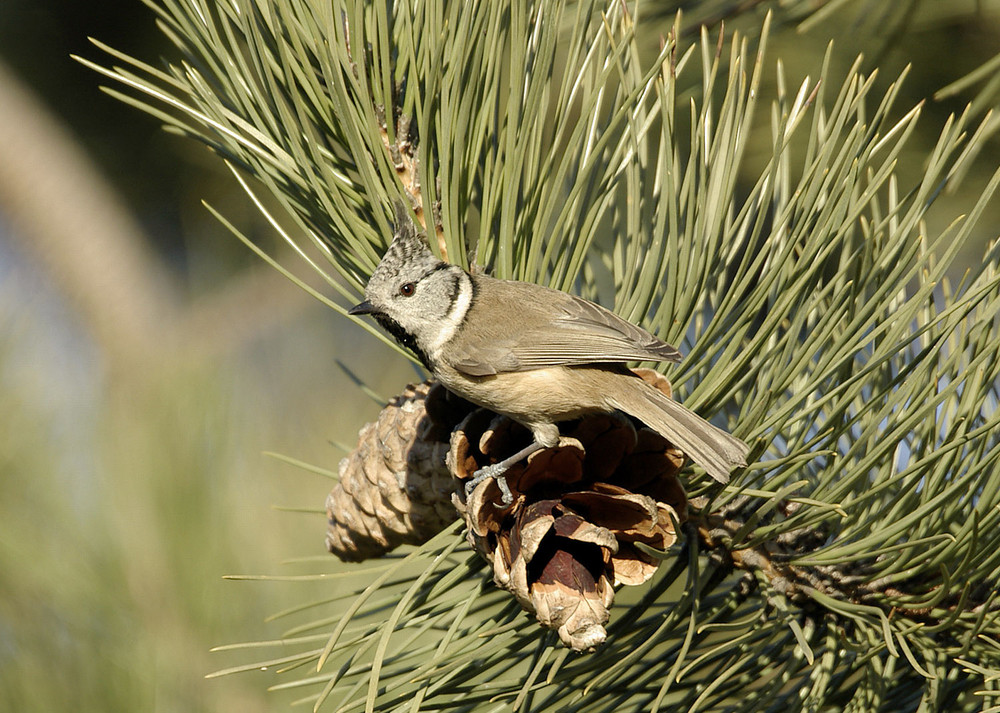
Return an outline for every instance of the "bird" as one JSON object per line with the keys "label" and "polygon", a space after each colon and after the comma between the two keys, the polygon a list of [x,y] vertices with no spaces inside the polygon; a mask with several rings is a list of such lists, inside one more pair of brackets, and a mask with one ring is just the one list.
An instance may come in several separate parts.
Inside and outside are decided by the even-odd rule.
{"label": "bird", "polygon": [[353,316],[370,315],[402,346],[409,349],[448,390],[475,404],[508,417],[528,428],[534,441],[508,458],[476,471],[466,486],[467,497],[484,480],[496,480],[504,506],[513,501],[504,475],[509,468],[539,450],[559,444],[558,423],[598,412],[622,411],[655,430],[721,483],[728,483],[732,470],[746,466],[747,444],[694,413],[633,373],[625,364],[631,361],[679,362],[682,354],[674,347],[596,303],[562,291],[527,282],[500,279],[469,271],[435,257],[403,204],[397,202],[393,240],[365,286],[364,300],[346,311]]}

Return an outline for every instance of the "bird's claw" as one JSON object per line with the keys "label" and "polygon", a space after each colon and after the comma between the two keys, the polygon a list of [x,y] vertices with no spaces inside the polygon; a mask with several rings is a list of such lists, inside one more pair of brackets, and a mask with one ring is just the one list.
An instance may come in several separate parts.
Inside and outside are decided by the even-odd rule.
{"label": "bird's claw", "polygon": [[504,474],[507,469],[500,463],[484,467],[474,472],[472,479],[465,484],[465,491],[467,499],[479,484],[489,479],[493,479],[496,483],[501,492],[501,501],[504,507],[509,506],[513,501],[513,497]]}

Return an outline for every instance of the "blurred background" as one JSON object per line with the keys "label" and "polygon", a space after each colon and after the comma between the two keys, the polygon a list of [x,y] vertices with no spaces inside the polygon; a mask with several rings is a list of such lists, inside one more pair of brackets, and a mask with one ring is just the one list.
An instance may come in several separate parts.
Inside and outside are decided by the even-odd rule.
{"label": "blurred background", "polygon": [[[357,388],[338,361],[386,398],[416,376],[412,367],[265,266],[208,214],[200,202],[206,199],[250,236],[272,245],[273,236],[221,163],[203,147],[162,132],[156,121],[100,91],[101,78],[71,59],[71,53],[109,62],[88,36],[149,62],[176,55],[141,1],[3,0],[0,4],[0,711],[248,711],[284,709],[288,701],[263,692],[271,673],[206,680],[203,676],[228,663],[208,651],[214,645],[281,635],[265,617],[299,602],[325,596],[329,584],[223,580],[230,573],[298,574],[306,556],[339,568],[325,552],[323,502],[333,481],[264,455],[273,451],[332,470],[380,405]],[[1000,2],[908,2],[906,22],[889,25],[869,16],[873,3],[856,0],[805,31],[780,23],[770,45],[768,81],[773,83],[775,58],[781,57],[792,92],[807,74],[815,77],[828,41],[836,38],[834,76],[842,76],[860,51],[884,87],[912,64],[898,108],[900,113],[1000,53]],[[917,175],[949,112],[960,111],[975,94],[975,88],[960,96],[927,103],[920,136],[902,165],[904,187]],[[968,209],[1000,156],[995,140],[959,189],[943,198],[942,225]],[[673,15],[647,4],[640,37],[653,54]],[[758,123],[763,148],[747,157],[748,181],[765,161],[769,130],[763,115]],[[980,228],[983,243],[997,236],[1000,214],[995,202]],[[755,9],[733,24],[760,28],[762,3],[741,3]]]}

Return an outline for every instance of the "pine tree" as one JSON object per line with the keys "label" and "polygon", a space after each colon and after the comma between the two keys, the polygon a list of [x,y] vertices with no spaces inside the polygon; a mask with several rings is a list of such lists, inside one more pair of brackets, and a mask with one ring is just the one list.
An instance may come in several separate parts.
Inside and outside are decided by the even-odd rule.
{"label": "pine tree", "polygon": [[[899,81],[879,95],[859,63],[839,76],[827,61],[817,79],[786,88],[780,61],[776,94],[761,96],[770,19],[751,35],[704,30],[691,40],[678,20],[653,58],[636,38],[636,8],[621,2],[452,3],[273,0],[153,0],[151,7],[184,56],[161,70],[104,47],[121,66],[90,65],[117,82],[111,92],[214,149],[303,264],[279,264],[219,215],[234,233],[292,279],[301,267],[324,278],[334,298],[313,293],[345,318],[392,234],[391,203],[402,196],[440,256],[503,277],[539,282],[594,298],[681,348],[686,360],[668,375],[685,404],[714,418],[753,446],[751,465],[722,488],[695,469],[683,472],[689,501],[676,544],[638,549],[660,565],[648,583],[620,592],[603,648],[581,657],[522,613],[516,601],[494,586],[479,554],[466,545],[461,522],[446,527],[422,545],[350,574],[368,579],[354,592],[285,612],[301,619],[276,641],[247,644],[279,653],[223,672],[275,668],[284,673],[278,687],[300,689],[317,710],[850,710],[1000,710],[1000,493],[997,394],[1000,348],[995,332],[1000,296],[996,246],[953,287],[946,277],[1000,179],[998,170],[966,216],[933,233],[925,221],[939,193],[961,175],[984,142],[991,123],[969,111],[944,123],[918,182],[902,184],[895,167],[910,143],[922,106],[898,107]],[[741,183],[751,132],[769,121],[769,154],[750,184]]]}

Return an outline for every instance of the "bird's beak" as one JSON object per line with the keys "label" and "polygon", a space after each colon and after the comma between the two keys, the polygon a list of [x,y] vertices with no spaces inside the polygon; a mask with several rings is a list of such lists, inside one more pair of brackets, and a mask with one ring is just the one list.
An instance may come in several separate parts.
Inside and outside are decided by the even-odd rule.
{"label": "bird's beak", "polygon": [[371,314],[377,311],[370,301],[366,300],[350,308],[347,312],[347,314],[352,316],[359,315]]}

